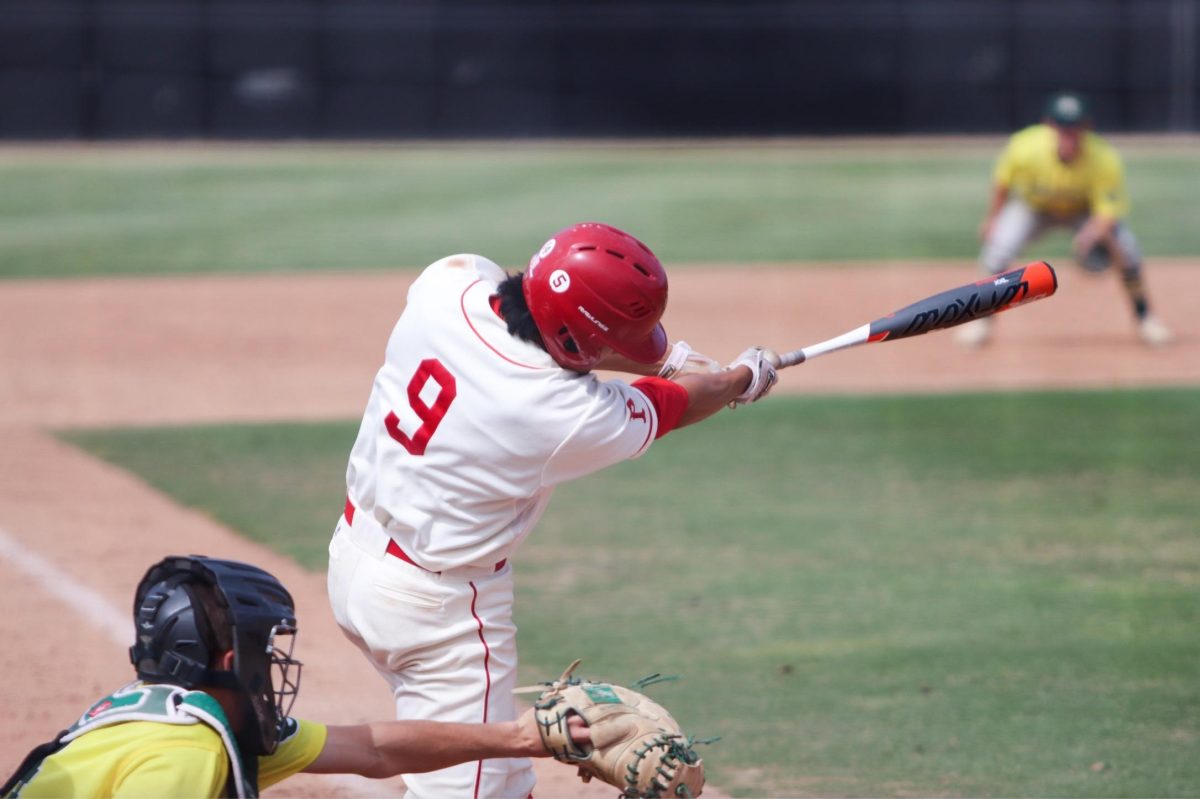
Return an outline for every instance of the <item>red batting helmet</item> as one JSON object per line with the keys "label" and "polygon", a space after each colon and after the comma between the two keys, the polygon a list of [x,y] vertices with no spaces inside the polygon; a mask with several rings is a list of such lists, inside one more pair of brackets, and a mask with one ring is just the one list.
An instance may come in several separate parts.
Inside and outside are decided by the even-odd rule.
{"label": "red batting helmet", "polygon": [[666,273],[658,259],[644,243],[622,231],[602,223],[576,223],[554,235],[531,260],[523,281],[524,296],[547,350],[560,365],[583,373],[595,367],[607,347],[637,362],[652,363],[661,358],[667,347],[667,335],[659,321],[665,309],[668,290]]}

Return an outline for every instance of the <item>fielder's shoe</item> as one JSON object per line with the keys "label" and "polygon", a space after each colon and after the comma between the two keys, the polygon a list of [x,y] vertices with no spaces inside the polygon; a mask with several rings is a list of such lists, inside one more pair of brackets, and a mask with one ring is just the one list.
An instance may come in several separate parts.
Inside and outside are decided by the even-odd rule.
{"label": "fielder's shoe", "polygon": [[1138,331],[1141,339],[1146,345],[1154,347],[1168,345],[1173,339],[1171,332],[1162,322],[1152,315],[1148,315],[1139,321]]}
{"label": "fielder's shoe", "polygon": [[955,339],[958,344],[969,349],[975,349],[981,347],[987,343],[991,335],[994,319],[986,317],[969,321],[958,328],[955,333]]}

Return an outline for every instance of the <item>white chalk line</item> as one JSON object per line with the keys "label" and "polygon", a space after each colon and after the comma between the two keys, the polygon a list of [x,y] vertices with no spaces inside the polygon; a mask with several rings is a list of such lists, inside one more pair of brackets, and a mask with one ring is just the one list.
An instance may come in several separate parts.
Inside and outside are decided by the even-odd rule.
{"label": "white chalk line", "polygon": [[72,576],[61,570],[47,559],[23,546],[15,537],[0,528],[0,555],[32,579],[47,593],[55,597],[103,631],[118,645],[127,646],[133,642],[134,631],[131,613],[122,613],[100,594],[81,584]]}

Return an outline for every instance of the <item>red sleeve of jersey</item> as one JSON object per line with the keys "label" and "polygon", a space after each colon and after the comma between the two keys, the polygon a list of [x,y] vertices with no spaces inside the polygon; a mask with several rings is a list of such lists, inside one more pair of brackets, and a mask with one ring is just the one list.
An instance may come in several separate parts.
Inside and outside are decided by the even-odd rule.
{"label": "red sleeve of jersey", "polygon": [[658,420],[656,439],[660,438],[677,426],[688,406],[689,395],[686,389],[677,383],[658,377],[646,377],[637,380],[631,385],[646,395],[655,409]]}

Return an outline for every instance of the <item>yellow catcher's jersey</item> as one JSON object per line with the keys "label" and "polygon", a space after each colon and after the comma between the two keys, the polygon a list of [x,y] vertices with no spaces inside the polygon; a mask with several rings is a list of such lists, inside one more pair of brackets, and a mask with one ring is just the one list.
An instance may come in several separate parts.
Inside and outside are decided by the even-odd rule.
{"label": "yellow catcher's jersey", "polygon": [[1072,216],[1084,213],[1119,219],[1128,214],[1129,202],[1125,186],[1123,165],[1117,151],[1100,137],[1090,131],[1085,133],[1079,156],[1069,164],[1062,163],[1057,154],[1057,131],[1049,125],[1038,124],[1013,134],[996,164],[993,175],[995,183],[1014,192],[1035,210],[1059,216]]}
{"label": "yellow catcher's jersey", "polygon": [[[22,799],[49,797],[139,797],[163,799],[171,797],[218,797],[223,793],[229,774],[229,757],[219,735],[207,724],[177,725],[144,721],[131,721],[89,731],[43,761],[35,776],[16,793]],[[303,770],[323,751],[328,729],[322,724],[299,721],[294,732],[282,741],[273,755],[260,757],[258,785],[260,790]]]}

